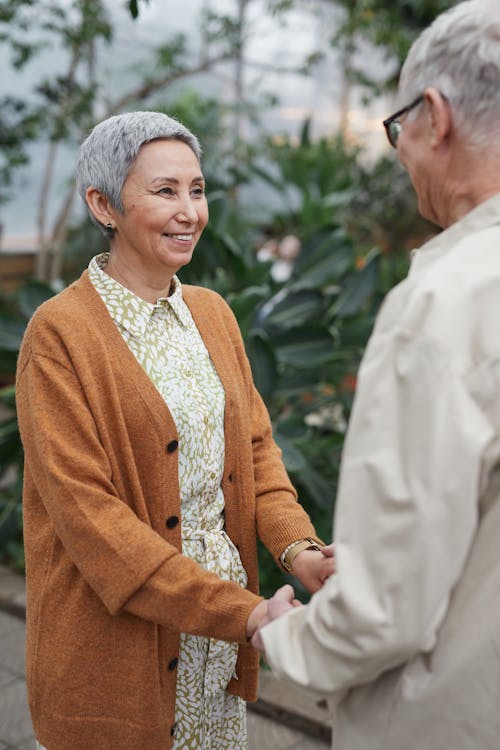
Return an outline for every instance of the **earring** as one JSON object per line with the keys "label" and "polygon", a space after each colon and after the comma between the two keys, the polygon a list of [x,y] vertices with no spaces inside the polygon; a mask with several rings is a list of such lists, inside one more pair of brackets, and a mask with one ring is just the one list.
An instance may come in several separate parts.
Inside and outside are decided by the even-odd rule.
{"label": "earring", "polygon": [[110,223],[107,223],[106,227],[106,231],[109,236],[113,236],[115,230],[114,226]]}

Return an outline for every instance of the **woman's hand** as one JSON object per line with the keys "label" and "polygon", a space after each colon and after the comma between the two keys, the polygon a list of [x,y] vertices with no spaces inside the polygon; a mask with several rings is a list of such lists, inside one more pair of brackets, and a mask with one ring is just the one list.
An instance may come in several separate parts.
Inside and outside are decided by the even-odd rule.
{"label": "woman's hand", "polygon": [[265,602],[267,606],[267,611],[265,616],[260,622],[258,627],[254,633],[252,639],[252,646],[260,652],[264,652],[264,646],[260,634],[261,628],[286,613],[293,610],[296,607],[302,606],[301,602],[297,600],[292,586],[286,584],[276,591],[272,598]]}
{"label": "woman's hand", "polygon": [[262,600],[251,612],[248,618],[246,626],[246,635],[248,640],[250,640],[256,631],[258,627],[262,621],[267,615],[268,600]]}
{"label": "woman's hand", "polygon": [[292,564],[292,569],[293,573],[301,582],[310,593],[314,593],[320,589],[328,578],[335,572],[335,561],[333,548],[333,544],[321,548],[319,551],[315,550],[304,550],[295,557]]}

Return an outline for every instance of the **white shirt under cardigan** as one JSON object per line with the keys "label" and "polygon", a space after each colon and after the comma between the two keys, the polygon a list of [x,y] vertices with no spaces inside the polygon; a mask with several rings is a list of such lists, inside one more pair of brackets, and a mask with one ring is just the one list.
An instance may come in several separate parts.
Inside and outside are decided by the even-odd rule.
{"label": "white shirt under cardigan", "polygon": [[335,518],[337,572],[307,606],[287,614],[262,630],[267,657],[274,671],[310,689],[329,695],[336,706],[334,720],[334,750],[499,750],[500,741],[500,193],[476,208],[414,253],[409,276],[386,297],[360,368],[357,392],[344,449]]}

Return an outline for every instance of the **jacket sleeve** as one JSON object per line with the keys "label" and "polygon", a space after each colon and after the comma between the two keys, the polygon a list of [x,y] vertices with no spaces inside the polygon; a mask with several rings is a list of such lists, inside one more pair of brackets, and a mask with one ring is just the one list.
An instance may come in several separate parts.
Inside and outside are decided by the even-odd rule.
{"label": "jacket sleeve", "polygon": [[139,518],[118,496],[112,481],[111,470],[81,383],[62,347],[59,358],[31,352],[27,343],[21,353],[17,387],[18,418],[25,454],[26,475],[43,505],[57,537],[71,561],[111,614],[127,612],[168,627],[174,630],[240,642],[246,642],[245,626],[249,613],[261,599],[233,582],[225,581],[206,571],[182,554]]}
{"label": "jacket sleeve", "polygon": [[360,373],[357,393],[343,455],[335,521],[337,573],[312,598],[310,604],[279,619],[264,628],[262,634],[268,661],[275,671],[307,687],[331,694],[371,681],[384,672],[433,647],[454,586],[459,579],[476,530],[478,490],[481,483],[483,456],[493,433],[448,352],[429,335],[408,336],[400,329],[372,337]]}

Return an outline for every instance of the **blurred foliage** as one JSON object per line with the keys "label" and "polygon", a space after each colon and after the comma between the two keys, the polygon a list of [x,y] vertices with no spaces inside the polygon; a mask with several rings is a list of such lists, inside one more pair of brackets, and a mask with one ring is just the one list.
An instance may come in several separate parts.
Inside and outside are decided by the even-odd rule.
{"label": "blurred foliage", "polygon": [[17,70],[22,70],[42,52],[48,50],[55,44],[66,51],[68,58],[67,68],[57,76],[47,77],[40,68],[40,76],[29,96],[4,95],[0,99],[0,175],[1,179],[0,203],[7,200],[14,169],[29,162],[29,143],[42,138],[51,142],[58,142],[79,133],[91,125],[95,86],[91,76],[88,81],[80,72],[83,65],[88,66],[94,45],[100,40],[110,42],[112,31],[104,4],[99,0],[75,0],[62,4],[56,0],[49,0],[43,3],[35,3],[31,0],[9,0],[0,7],[0,41],[10,53],[10,65]]}
{"label": "blurred foliage", "polygon": [[401,66],[416,36],[433,21],[438,14],[457,4],[458,0],[404,0],[400,2],[388,2],[384,0],[327,0],[333,5],[344,7],[344,19],[335,30],[331,37],[331,45],[348,53],[352,62],[355,52],[360,52],[359,59],[364,59],[363,49],[366,55],[366,41],[383,51],[385,59],[393,63],[392,70],[386,77],[381,79],[375,68],[372,72],[369,67],[352,64],[349,73],[351,79],[378,94],[385,89],[394,87],[397,82]]}
{"label": "blurred foliage", "polygon": [[[157,48],[150,48],[155,70],[148,69],[143,81],[137,81],[137,73],[145,66],[136,64],[131,72],[131,90],[114,101],[99,99],[100,83],[96,75],[98,64],[96,50],[99,43],[109,44],[113,37],[113,28],[106,3],[102,0],[45,0],[42,4],[29,0],[5,0],[0,5],[0,38],[10,56],[10,66],[21,71],[42,52],[55,47],[66,51],[67,57],[58,76],[46,77],[40,67],[40,77],[29,96],[5,95],[0,100],[0,203],[8,198],[8,189],[15,169],[29,162],[29,143],[41,138],[54,142],[79,139],[92,125],[97,102],[109,114],[128,108],[178,78],[210,67],[211,62],[234,58],[241,46],[241,21],[235,15],[205,10],[203,16],[203,32],[206,60],[193,66],[184,35],[175,34]],[[406,0],[397,4],[382,0],[317,0],[305,4],[297,0],[267,0],[267,12],[281,15],[297,6],[314,13],[323,5],[333,5],[343,9],[343,19],[331,30],[330,45],[349,57],[350,62],[344,72],[351,80],[377,91],[395,85],[401,64],[413,39],[441,11],[455,4],[452,0]],[[386,58],[394,62],[392,69],[382,81],[364,67],[359,69],[353,61],[353,53],[364,49],[366,41],[383,50]],[[310,51],[301,69],[305,73],[324,56],[324,49]],[[132,18],[137,18],[142,5],[148,4],[149,0],[124,0],[123,7],[127,8]]]}
{"label": "blurred foliage", "polygon": [[22,541],[22,511],[21,507],[23,456],[15,409],[15,390],[13,385],[17,356],[27,322],[38,306],[46,299],[55,294],[51,288],[36,281],[28,281],[12,294],[3,294],[0,298],[0,562],[5,561],[18,570],[23,571],[24,559]]}

